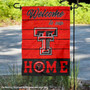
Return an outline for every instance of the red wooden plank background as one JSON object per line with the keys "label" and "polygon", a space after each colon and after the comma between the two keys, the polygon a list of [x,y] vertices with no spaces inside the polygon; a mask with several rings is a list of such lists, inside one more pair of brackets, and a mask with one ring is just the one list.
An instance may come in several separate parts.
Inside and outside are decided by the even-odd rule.
{"label": "red wooden plank background", "polygon": [[[70,58],[70,50],[69,52],[70,46],[70,20],[70,7],[24,7],[22,9],[22,57],[23,59],[30,58]],[[39,50],[41,46],[42,48],[42,43],[41,41],[37,41],[37,37],[34,36],[34,28],[39,28],[37,27],[41,28],[39,27],[49,27],[54,28],[52,27],[56,28],[55,27],[57,28],[57,33],[58,33],[57,37],[54,37],[54,41],[50,41],[50,46],[52,49],[52,55],[44,55],[46,56],[42,55],[41,57],[39,52],[40,52]],[[46,17],[48,18],[42,17],[36,17],[34,20],[32,16],[31,20],[28,15],[27,17],[27,14],[28,10],[32,9],[37,10],[37,8],[39,8],[39,10],[43,12],[45,9],[50,12],[50,11],[54,11],[59,10],[57,11],[62,12],[63,10],[64,15],[61,17]],[[55,25],[56,22],[63,22],[63,25]],[[53,22],[53,25],[49,25],[50,20],[54,21]]]}

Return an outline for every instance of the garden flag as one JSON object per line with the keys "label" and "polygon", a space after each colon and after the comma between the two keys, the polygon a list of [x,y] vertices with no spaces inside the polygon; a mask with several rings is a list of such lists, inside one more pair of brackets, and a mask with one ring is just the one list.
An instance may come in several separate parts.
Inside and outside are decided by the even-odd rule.
{"label": "garden flag", "polygon": [[70,66],[70,7],[60,6],[51,7],[47,6],[31,6],[29,7],[22,7],[22,75],[39,76],[45,75],[48,76],[65,75],[69,75],[70,69],[69,70]]}

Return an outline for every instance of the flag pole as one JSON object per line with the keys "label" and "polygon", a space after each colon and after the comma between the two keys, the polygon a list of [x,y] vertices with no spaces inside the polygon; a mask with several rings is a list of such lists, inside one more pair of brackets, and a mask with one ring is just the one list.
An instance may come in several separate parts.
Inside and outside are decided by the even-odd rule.
{"label": "flag pole", "polygon": [[75,90],[75,3],[73,6],[73,71],[74,83],[74,88],[73,89]]}

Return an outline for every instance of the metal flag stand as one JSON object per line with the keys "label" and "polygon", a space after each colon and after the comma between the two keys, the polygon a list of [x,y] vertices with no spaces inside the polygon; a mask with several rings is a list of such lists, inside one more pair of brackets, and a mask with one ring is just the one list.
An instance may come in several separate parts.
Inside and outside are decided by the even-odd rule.
{"label": "metal flag stand", "polygon": [[[74,79],[73,77],[74,81],[74,89],[72,90],[76,90],[75,87],[75,8],[76,10],[79,6],[77,1],[77,6],[76,8],[75,6],[76,4],[74,3],[73,7],[71,5],[70,9],[72,10],[73,9],[73,75]],[[15,7],[17,6],[15,5],[20,3],[15,3],[13,6],[14,8],[22,10],[20,9],[22,9],[21,4],[20,7]],[[64,0],[59,3],[66,1]]]}
{"label": "metal flag stand", "polygon": [[[73,90],[77,90],[75,88],[76,84],[75,86],[75,78],[76,80],[75,75],[75,8],[76,10],[79,6],[77,1],[77,7],[75,7],[75,2],[72,8],[72,6],[70,7],[71,11],[73,8],[73,75],[74,79],[73,77],[74,81],[74,86]],[[59,3],[66,1],[64,0]]]}

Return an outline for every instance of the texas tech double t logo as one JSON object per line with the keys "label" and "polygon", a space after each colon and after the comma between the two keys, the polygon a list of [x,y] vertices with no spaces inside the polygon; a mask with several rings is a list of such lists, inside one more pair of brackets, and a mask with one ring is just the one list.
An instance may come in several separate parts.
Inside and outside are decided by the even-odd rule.
{"label": "texas tech double t logo", "polygon": [[42,47],[40,49],[40,55],[52,55],[52,48],[50,46],[50,41],[54,41],[54,36],[57,36],[57,28],[34,28],[34,36],[37,36],[37,40],[40,41],[42,41]]}
{"label": "texas tech double t logo", "polygon": [[34,7],[22,7],[22,75],[39,76],[45,75],[48,76],[65,75],[69,75],[70,57],[70,7],[63,7],[58,6],[54,7],[42,6],[38,6]]}

